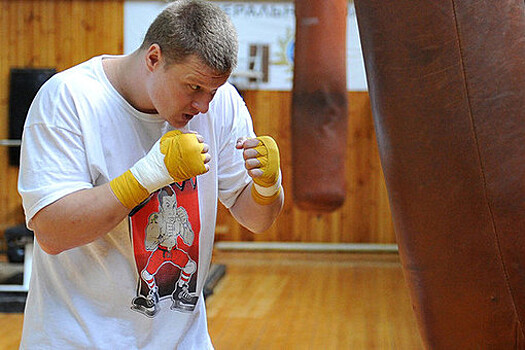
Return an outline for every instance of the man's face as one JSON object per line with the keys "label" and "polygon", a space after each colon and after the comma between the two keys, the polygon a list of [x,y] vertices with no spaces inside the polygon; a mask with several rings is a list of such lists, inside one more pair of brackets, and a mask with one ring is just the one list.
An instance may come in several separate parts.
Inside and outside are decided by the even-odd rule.
{"label": "man's face", "polygon": [[166,211],[167,212],[172,212],[177,206],[176,195],[172,195],[170,196],[164,196],[162,200],[162,210]]}
{"label": "man's face", "polygon": [[151,71],[151,75],[146,83],[147,91],[153,107],[163,119],[176,128],[183,128],[197,113],[207,113],[209,105],[217,90],[221,86],[227,81],[229,74],[225,74],[219,75],[210,68],[204,64],[195,56],[189,56],[183,63],[173,64],[166,66],[163,59],[160,59]]}

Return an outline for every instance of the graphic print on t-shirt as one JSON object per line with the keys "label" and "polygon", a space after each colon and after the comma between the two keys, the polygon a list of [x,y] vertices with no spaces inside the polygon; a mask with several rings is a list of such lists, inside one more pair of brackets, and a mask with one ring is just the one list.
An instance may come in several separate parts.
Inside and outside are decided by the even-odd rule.
{"label": "graphic print on t-shirt", "polygon": [[144,202],[130,213],[129,221],[137,270],[139,274],[136,297],[132,300],[131,309],[153,318],[160,310],[160,300],[171,299],[171,310],[186,312],[192,312],[198,300],[198,295],[196,291],[199,247],[200,219],[197,184],[196,177],[183,182],[164,187],[154,193]]}

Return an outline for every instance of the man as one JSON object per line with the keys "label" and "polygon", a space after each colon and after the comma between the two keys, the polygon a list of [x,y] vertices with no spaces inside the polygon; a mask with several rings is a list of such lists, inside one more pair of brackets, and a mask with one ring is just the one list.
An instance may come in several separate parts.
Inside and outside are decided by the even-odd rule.
{"label": "man", "polygon": [[100,56],[53,76],[40,90],[31,107],[24,130],[19,183],[28,225],[35,233],[34,267],[28,296],[21,349],[211,349],[202,291],[211,259],[218,198],[240,223],[254,232],[264,231],[274,222],[283,205],[278,147],[271,137],[254,138],[251,119],[243,101],[227,80],[236,63],[237,45],[235,30],[226,15],[212,3],[190,0],[171,3],[152,23],[140,48],[128,56]]}

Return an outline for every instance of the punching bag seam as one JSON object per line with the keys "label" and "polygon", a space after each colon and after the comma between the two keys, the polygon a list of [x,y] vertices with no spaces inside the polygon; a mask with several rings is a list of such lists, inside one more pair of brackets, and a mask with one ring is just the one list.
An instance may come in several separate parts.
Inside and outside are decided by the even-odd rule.
{"label": "punching bag seam", "polygon": [[464,87],[464,91],[466,95],[468,113],[471,124],[473,137],[476,148],[479,163],[484,195],[488,210],[495,239],[495,246],[497,251],[497,255],[503,272],[507,291],[510,295],[512,301],[512,305],[516,318],[519,320],[521,333],[524,334],[522,326],[523,324],[516,306],[516,301],[510,282],[508,271],[505,263],[503,259],[499,236],[494,217],[493,210],[490,204],[487,187],[487,183],[485,171],[481,154],[479,142],[475,123],[472,111],[472,107],[464,58],[460,26],[457,16],[457,0],[451,0],[452,4],[453,18],[456,29],[457,42],[459,53],[459,61]]}

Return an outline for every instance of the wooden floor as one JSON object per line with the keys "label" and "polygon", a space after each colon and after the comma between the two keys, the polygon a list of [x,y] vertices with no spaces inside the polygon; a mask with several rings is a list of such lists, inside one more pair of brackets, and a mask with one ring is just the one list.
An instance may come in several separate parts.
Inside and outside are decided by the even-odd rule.
{"label": "wooden floor", "polygon": [[0,313],[0,349],[5,350],[13,350],[18,349],[20,339],[22,330],[23,316],[22,314],[18,314],[10,313],[8,314]]}
{"label": "wooden floor", "polygon": [[207,301],[209,332],[217,350],[288,349],[396,349],[409,350],[422,348],[411,306],[397,255],[388,254],[370,255],[357,254],[281,253],[229,253],[219,251],[215,253],[214,262],[226,264],[227,272]]}
{"label": "wooden floor", "polygon": [[[261,252],[232,252],[216,251],[213,262],[225,264],[227,271],[207,301],[209,331],[216,350],[287,349],[348,349],[357,350],[392,349],[409,350],[422,348],[397,255],[389,254],[291,253]],[[18,348],[23,318],[22,314],[0,314],[0,349],[10,350]]]}

